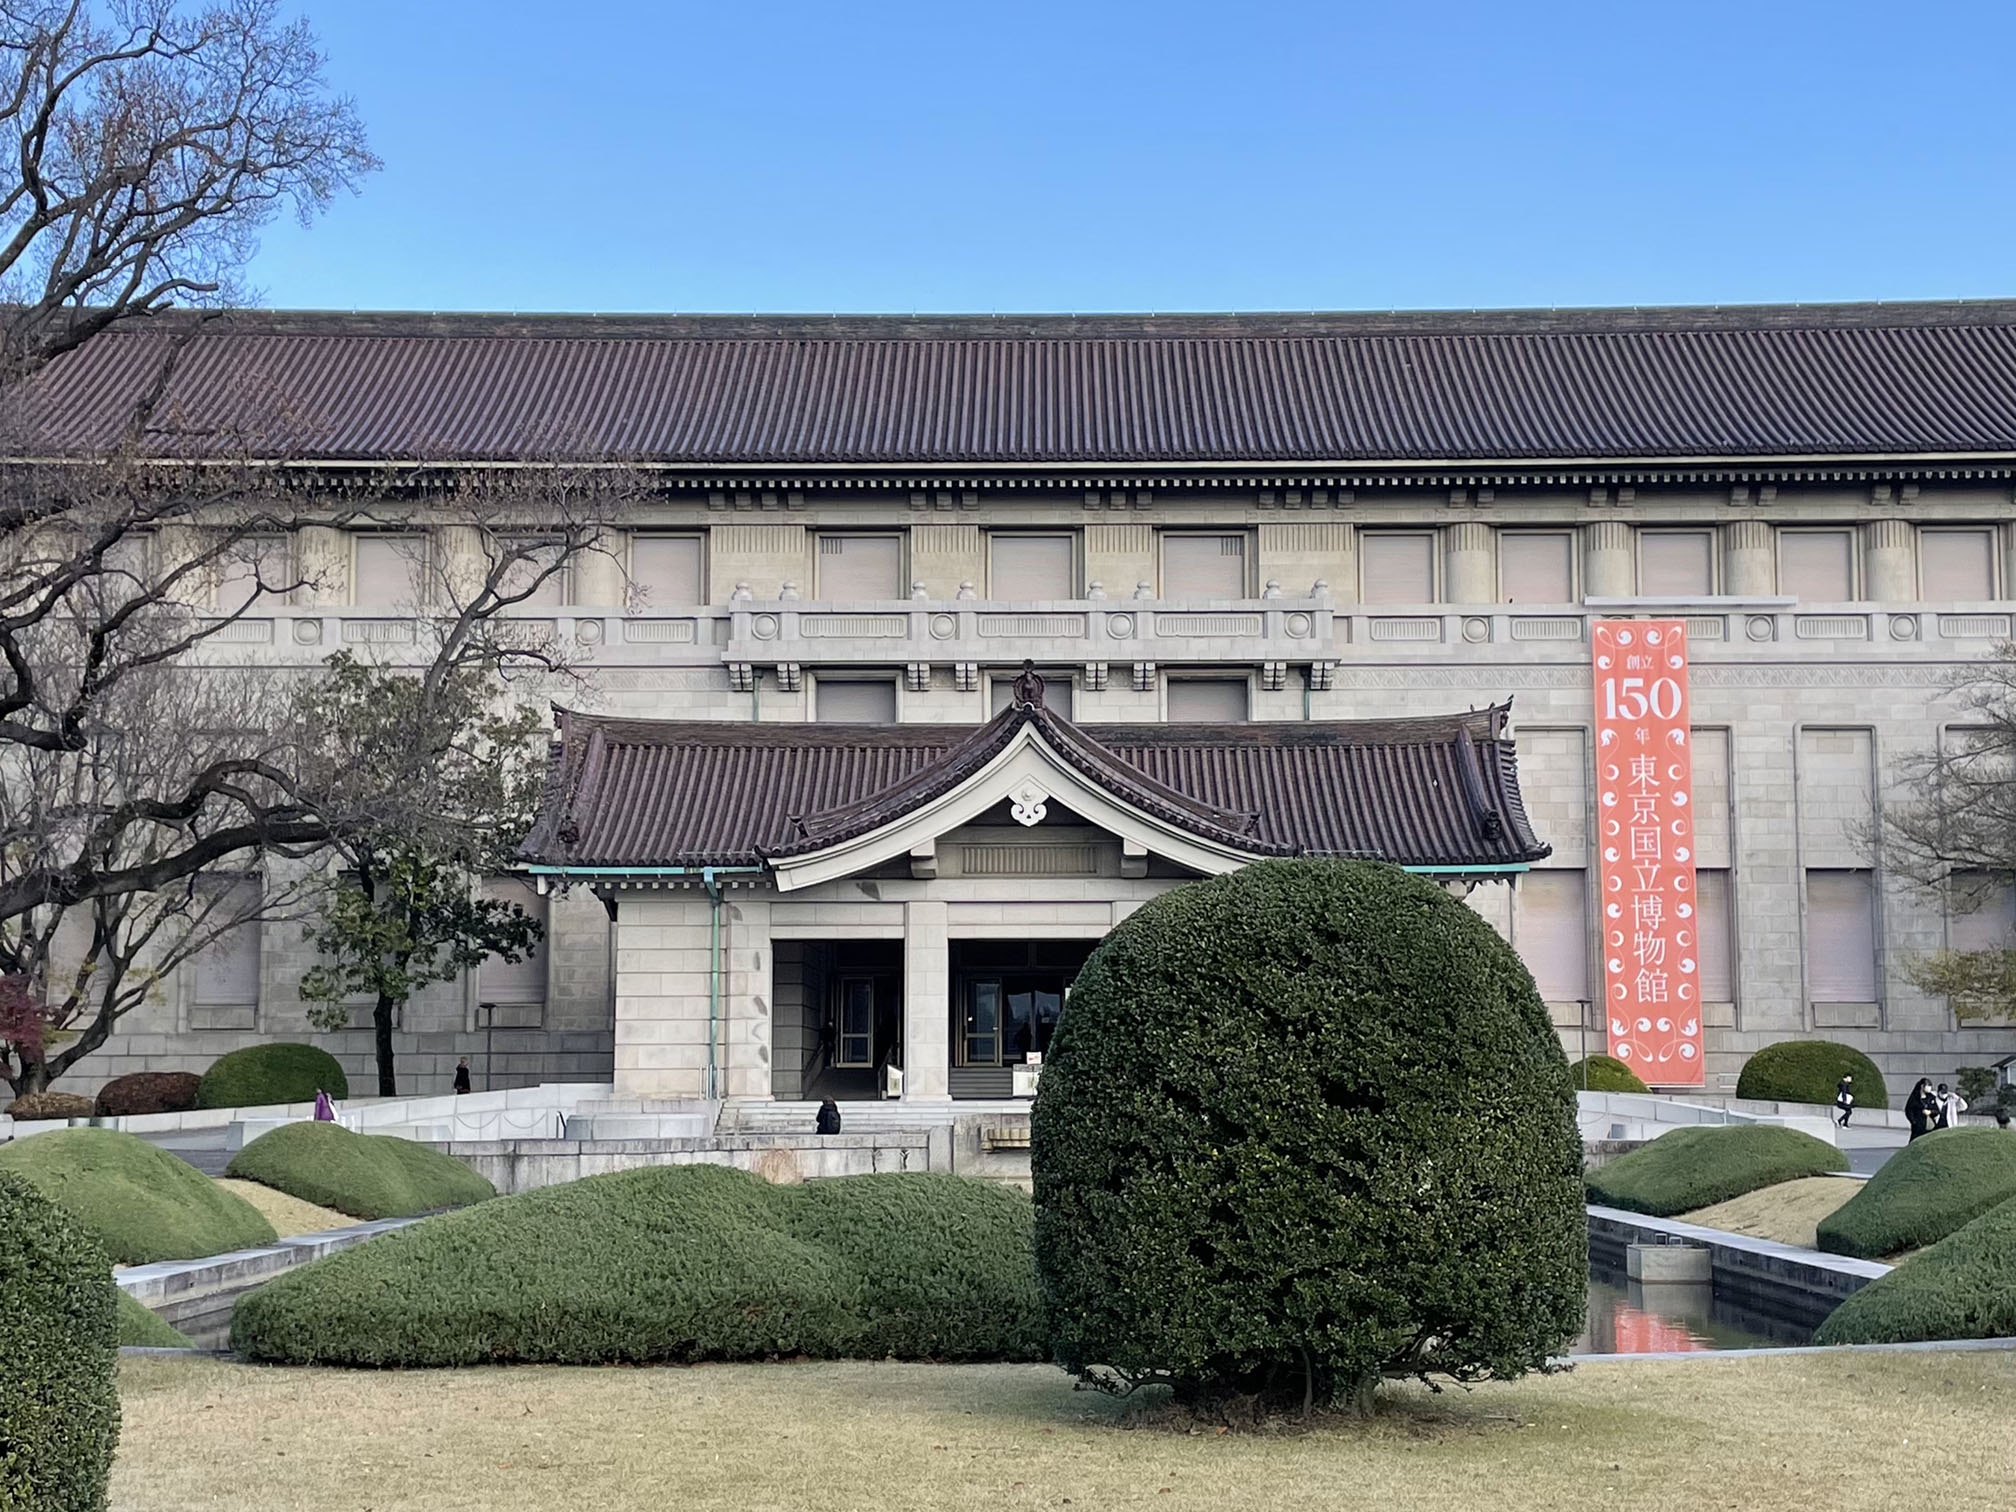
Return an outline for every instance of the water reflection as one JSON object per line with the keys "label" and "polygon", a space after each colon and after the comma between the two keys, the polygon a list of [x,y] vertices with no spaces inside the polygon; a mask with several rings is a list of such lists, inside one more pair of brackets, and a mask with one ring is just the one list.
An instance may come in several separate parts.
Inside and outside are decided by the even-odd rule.
{"label": "water reflection", "polygon": [[1818,1318],[1785,1316],[1763,1310],[1709,1284],[1645,1283],[1629,1280],[1622,1269],[1592,1263],[1587,1293],[1586,1325],[1571,1354],[1682,1352],[1807,1344]]}

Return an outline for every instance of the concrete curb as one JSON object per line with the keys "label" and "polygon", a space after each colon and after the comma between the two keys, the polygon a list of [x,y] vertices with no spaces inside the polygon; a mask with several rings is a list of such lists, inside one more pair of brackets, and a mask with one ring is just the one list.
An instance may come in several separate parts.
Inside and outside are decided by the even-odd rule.
{"label": "concrete curb", "polygon": [[1823,1346],[1780,1346],[1746,1349],[1594,1354],[1563,1357],[1555,1363],[1570,1366],[1592,1363],[1610,1363],[1655,1360],[1675,1360],[1740,1359],[1773,1356],[1836,1356],[1849,1353],[1960,1352],[2004,1351],[2016,1349],[2016,1337],[1975,1340],[1924,1341],[1875,1344]]}

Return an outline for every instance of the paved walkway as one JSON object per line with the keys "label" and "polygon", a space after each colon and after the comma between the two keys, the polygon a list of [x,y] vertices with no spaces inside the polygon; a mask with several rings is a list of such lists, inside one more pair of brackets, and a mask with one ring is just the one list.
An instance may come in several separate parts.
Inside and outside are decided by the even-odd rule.
{"label": "paved walkway", "polygon": [[148,1134],[139,1136],[157,1147],[177,1156],[207,1175],[214,1177],[222,1176],[230,1159],[225,1130],[219,1129],[180,1133]]}
{"label": "paved walkway", "polygon": [[1873,1175],[1893,1154],[1908,1142],[1908,1131],[1877,1126],[1860,1130],[1852,1125],[1848,1129],[1835,1131],[1838,1145],[1849,1158],[1851,1171],[1860,1175]]}

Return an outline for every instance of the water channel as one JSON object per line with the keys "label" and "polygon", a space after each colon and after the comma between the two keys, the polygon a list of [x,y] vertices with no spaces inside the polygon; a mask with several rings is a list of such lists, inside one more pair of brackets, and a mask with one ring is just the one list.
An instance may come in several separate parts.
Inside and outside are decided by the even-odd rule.
{"label": "water channel", "polygon": [[1711,1284],[1644,1283],[1628,1280],[1622,1266],[1609,1266],[1592,1255],[1584,1331],[1571,1349],[1571,1355],[1651,1353],[1741,1349],[1806,1345],[1827,1309],[1813,1304],[1789,1304],[1781,1297],[1748,1296]]}

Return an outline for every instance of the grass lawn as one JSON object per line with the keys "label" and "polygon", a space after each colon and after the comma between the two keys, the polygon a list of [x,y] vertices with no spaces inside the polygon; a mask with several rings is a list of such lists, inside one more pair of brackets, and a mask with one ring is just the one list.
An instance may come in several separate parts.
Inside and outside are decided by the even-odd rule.
{"label": "grass lawn", "polygon": [[1866,1509],[1963,1504],[2016,1477],[2007,1406],[2016,1396],[2016,1351],[1968,1354],[1851,1354],[1584,1366],[1569,1375],[1434,1397],[1408,1390],[1369,1423],[1285,1434],[1183,1434],[1152,1426],[1127,1431],[1128,1405],[1071,1390],[1068,1378],[1048,1367],[838,1363],[633,1369],[522,1368],[369,1373],[130,1357],[120,1367],[125,1418],[111,1501],[118,1511],[436,1512],[705,1507],[711,1512],[998,1507],[1207,1509],[1378,1508],[1381,1512],[1543,1507]]}
{"label": "grass lawn", "polygon": [[360,1221],[343,1213],[304,1201],[256,1182],[231,1178],[217,1178],[218,1184],[245,1200],[266,1217],[281,1238],[353,1226]]}
{"label": "grass lawn", "polygon": [[1861,1188],[1862,1182],[1836,1177],[1810,1177],[1781,1183],[1682,1215],[1683,1221],[1810,1249],[1816,1246],[1816,1224],[1848,1202]]}

